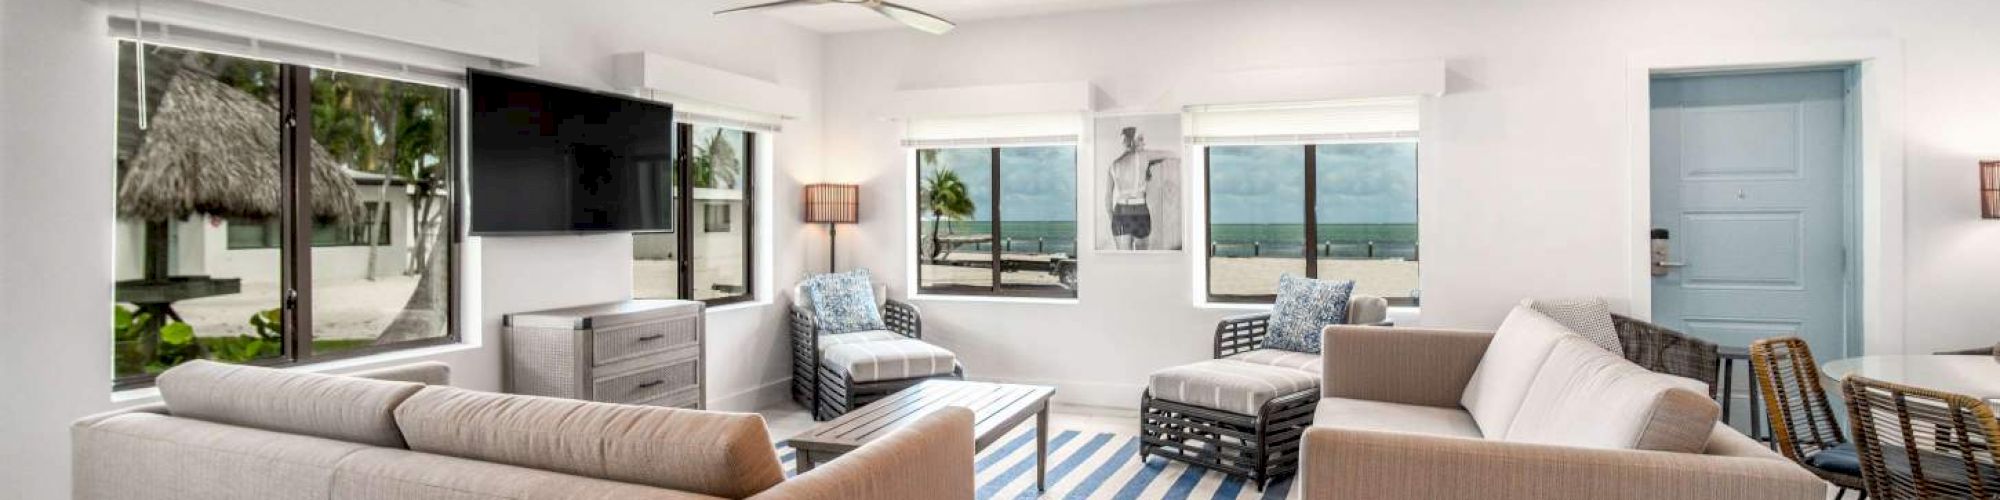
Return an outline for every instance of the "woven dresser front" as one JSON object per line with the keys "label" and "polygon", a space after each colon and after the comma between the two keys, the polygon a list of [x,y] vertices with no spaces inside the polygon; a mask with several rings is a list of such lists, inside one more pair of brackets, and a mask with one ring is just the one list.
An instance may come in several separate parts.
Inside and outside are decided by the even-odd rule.
{"label": "woven dresser front", "polygon": [[506,315],[504,320],[506,357],[505,390],[510,393],[617,403],[701,409],[705,402],[703,344],[705,338],[702,302],[675,300],[635,300]]}

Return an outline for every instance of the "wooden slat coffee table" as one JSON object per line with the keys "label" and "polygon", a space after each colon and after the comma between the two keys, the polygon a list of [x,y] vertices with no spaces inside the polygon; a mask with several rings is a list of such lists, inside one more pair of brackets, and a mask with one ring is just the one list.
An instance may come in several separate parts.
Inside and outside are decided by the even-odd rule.
{"label": "wooden slat coffee table", "polygon": [[832,460],[940,408],[954,406],[970,409],[974,414],[975,450],[982,450],[1032,415],[1036,421],[1036,482],[1038,490],[1044,486],[1048,429],[1048,402],[1054,391],[1054,387],[945,380],[930,380],[889,396],[788,439],[789,445],[797,451],[797,473],[804,474],[818,463]]}

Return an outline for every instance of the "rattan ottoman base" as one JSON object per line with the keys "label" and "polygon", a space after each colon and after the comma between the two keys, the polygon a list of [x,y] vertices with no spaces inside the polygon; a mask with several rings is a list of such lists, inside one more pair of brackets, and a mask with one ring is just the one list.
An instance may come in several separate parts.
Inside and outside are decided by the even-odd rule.
{"label": "rattan ottoman base", "polygon": [[894,393],[911,387],[926,380],[940,379],[949,380],[963,380],[963,367],[955,366],[953,372],[939,375],[858,383],[851,382],[848,376],[822,363],[819,374],[819,391],[816,404],[812,406],[815,420],[820,421],[830,420],[862,406],[874,402]]}
{"label": "rattan ottoman base", "polygon": [[1320,391],[1317,387],[1275,398],[1261,406],[1260,415],[1247,415],[1195,406],[1154,398],[1148,392],[1142,395],[1140,461],[1152,454],[1241,477],[1257,485],[1260,491],[1275,478],[1294,473],[1298,468],[1300,440],[1305,429],[1310,426]]}

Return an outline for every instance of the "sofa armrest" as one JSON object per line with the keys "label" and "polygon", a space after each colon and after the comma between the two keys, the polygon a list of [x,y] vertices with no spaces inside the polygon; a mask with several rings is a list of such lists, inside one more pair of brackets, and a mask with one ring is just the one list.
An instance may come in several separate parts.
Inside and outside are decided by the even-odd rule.
{"label": "sofa armrest", "polygon": [[1424,435],[1331,428],[1311,428],[1305,434],[1299,483],[1304,498],[1327,499],[1422,498],[1440,500],[1482,500],[1492,498],[1531,498],[1547,500],[1591,500],[1613,498],[1630,500],[1707,499],[1809,500],[1825,499],[1826,485],[1810,473],[1779,457],[1753,457],[1567,447]]}
{"label": "sofa armrest", "polygon": [[925,416],[912,424],[752,497],[756,500],[825,499],[842,500],[903,499],[969,500],[975,498],[973,418],[969,410],[952,406]]}
{"label": "sofa armrest", "polygon": [[1341,325],[1332,325],[1323,330],[1323,396],[1441,407],[1458,407],[1463,390],[1481,359],[1491,338],[1491,333],[1478,331]]}

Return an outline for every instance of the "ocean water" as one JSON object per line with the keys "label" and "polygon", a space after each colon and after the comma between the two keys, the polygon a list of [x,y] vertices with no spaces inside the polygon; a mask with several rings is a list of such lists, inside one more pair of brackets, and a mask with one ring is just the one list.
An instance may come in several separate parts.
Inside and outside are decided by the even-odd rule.
{"label": "ocean water", "polygon": [[[1416,259],[1419,253],[1417,224],[1323,224],[1318,226],[1319,253],[1324,257],[1343,258],[1387,258]],[[1214,255],[1232,257],[1268,256],[1275,257],[1303,257],[1304,247],[1304,224],[1221,224],[1211,226]],[[1002,251],[1013,253],[1044,253],[1076,255],[1077,243],[1076,223],[1068,221],[1009,221],[1002,225]],[[990,232],[990,223],[974,221],[949,221],[941,225],[947,235],[984,234]],[[960,250],[970,251],[987,250],[986,244],[960,246]],[[932,227],[927,222],[920,227],[920,234],[928,236]]]}

